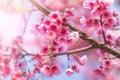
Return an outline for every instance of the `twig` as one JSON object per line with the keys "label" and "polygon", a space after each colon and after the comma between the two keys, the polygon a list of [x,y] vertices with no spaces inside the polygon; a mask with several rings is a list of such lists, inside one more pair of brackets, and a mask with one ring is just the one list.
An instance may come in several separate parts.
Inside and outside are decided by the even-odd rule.
{"label": "twig", "polygon": [[[46,56],[55,57],[65,55],[72,54],[80,52],[84,52],[88,50],[96,48],[92,45],[89,45],[89,46],[82,48],[73,50],[66,52],[61,53],[57,53],[45,55],[40,55],[42,56]],[[36,56],[36,54],[32,54],[31,52],[31,54],[29,53],[25,50],[21,48],[19,48],[27,54],[21,54],[21,56]]]}
{"label": "twig", "polygon": [[[47,8],[43,6],[36,0],[28,0],[34,5],[41,11],[45,14],[48,15],[50,14],[50,12]],[[40,7],[40,5],[41,5],[41,6]]]}
{"label": "twig", "polygon": [[70,54],[68,55],[80,52],[83,52],[94,48],[95,47],[91,45],[83,48],[72,50],[67,52],[59,53],[52,54],[53,57],[65,55],[66,55]]}
{"label": "twig", "polygon": [[21,50],[28,55],[30,54],[32,53],[30,53],[24,49],[18,44],[17,43],[17,47]]}
{"label": "twig", "polygon": [[107,44],[107,42],[104,30],[103,29],[103,24],[102,15],[100,15],[100,21],[102,34],[104,41],[105,44]]}

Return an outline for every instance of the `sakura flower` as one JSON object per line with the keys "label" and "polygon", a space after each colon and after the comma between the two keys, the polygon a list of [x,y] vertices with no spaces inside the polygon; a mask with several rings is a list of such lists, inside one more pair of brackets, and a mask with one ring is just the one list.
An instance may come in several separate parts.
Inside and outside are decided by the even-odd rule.
{"label": "sakura flower", "polygon": [[11,80],[21,80],[21,78],[19,77],[13,76]]}
{"label": "sakura flower", "polygon": [[99,68],[96,68],[94,71],[95,74],[100,76],[104,76],[104,75],[103,71]]}
{"label": "sakura flower", "polygon": [[60,28],[60,30],[59,35],[62,36],[67,36],[68,34],[68,30],[70,30],[66,27],[64,27]]}
{"label": "sakura flower", "polygon": [[53,31],[57,31],[57,26],[54,24],[50,24],[49,30]]}
{"label": "sakura flower", "polygon": [[80,23],[83,24],[86,22],[86,19],[83,15],[80,19]]}
{"label": "sakura flower", "polygon": [[49,39],[51,39],[51,40],[56,38],[57,36],[55,32],[51,31],[47,31],[46,33],[46,37]]}
{"label": "sakura flower", "polygon": [[79,38],[79,33],[74,31],[74,33],[73,31],[70,35],[70,39],[71,38],[75,41],[77,41]]}
{"label": "sakura flower", "polygon": [[111,69],[112,67],[112,61],[110,60],[104,60],[103,63],[103,67],[108,68],[106,69]]}
{"label": "sakura flower", "polygon": [[49,16],[54,19],[58,18],[60,13],[57,11],[53,12],[51,12],[51,14]]}
{"label": "sakura flower", "polygon": [[84,8],[91,10],[91,13],[95,15],[100,15],[105,12],[107,8],[111,6],[112,3],[113,5],[114,0],[85,0],[85,2],[83,4]]}
{"label": "sakura flower", "polygon": [[13,77],[12,75],[12,80],[19,80],[23,79],[23,73],[21,72],[17,72],[19,73],[15,73]]}
{"label": "sakura flower", "polygon": [[37,66],[35,67],[33,72],[36,73],[36,72],[40,73],[40,68]]}
{"label": "sakura flower", "polygon": [[67,7],[65,14],[67,16],[74,16],[74,12],[73,14],[74,8],[68,9]]}
{"label": "sakura flower", "polygon": [[51,67],[49,65],[45,65],[41,68],[41,72],[48,77],[52,77],[53,75],[52,74]]}
{"label": "sakura flower", "polygon": [[94,1],[96,0],[85,0],[84,4],[83,2],[83,7],[87,9],[93,9],[94,5],[95,7]]}
{"label": "sakura flower", "polygon": [[72,68],[75,72],[79,73],[80,69],[80,65],[78,64],[74,64],[73,63]]}
{"label": "sakura flower", "polygon": [[53,74],[57,75],[61,74],[61,67],[57,64],[53,65],[52,64],[51,69]]}
{"label": "sakura flower", "polygon": [[105,10],[106,12],[106,7],[101,5],[98,5],[94,7],[92,11],[91,9],[91,14],[96,15],[101,15]]}
{"label": "sakura flower", "polygon": [[44,52],[42,53],[47,54],[49,49],[47,46],[42,46],[41,48],[41,52]]}
{"label": "sakura flower", "polygon": [[88,59],[87,55],[85,55],[81,57],[80,60],[80,64],[83,65],[87,63],[87,59]]}
{"label": "sakura flower", "polygon": [[112,15],[112,13],[108,11],[105,11],[102,15],[103,19],[105,20],[111,17]]}
{"label": "sakura flower", "polygon": [[63,52],[67,50],[67,49],[66,45],[63,45],[57,48],[59,49],[56,51],[60,52]]}
{"label": "sakura flower", "polygon": [[107,4],[109,6],[113,4],[114,2],[114,0],[99,0],[99,2],[103,2]]}
{"label": "sakura flower", "polygon": [[98,19],[94,19],[94,27],[98,28],[100,25],[100,23]]}
{"label": "sakura flower", "polygon": [[69,68],[66,69],[66,73],[68,76],[72,76],[74,72],[73,69]]}
{"label": "sakura flower", "polygon": [[117,25],[117,18],[115,17],[111,17],[108,19],[108,23],[112,23],[110,24],[114,26]]}
{"label": "sakura flower", "polygon": [[61,67],[57,64],[52,65],[50,66],[46,64],[47,65],[43,65],[42,69],[41,67],[41,72],[43,72],[43,74],[49,77],[52,77],[53,75],[57,75],[61,74]]}

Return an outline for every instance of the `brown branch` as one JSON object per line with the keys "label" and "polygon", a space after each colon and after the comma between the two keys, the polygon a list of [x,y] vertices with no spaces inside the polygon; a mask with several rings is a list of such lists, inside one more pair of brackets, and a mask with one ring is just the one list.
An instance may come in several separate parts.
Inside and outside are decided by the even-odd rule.
{"label": "brown branch", "polygon": [[94,48],[95,47],[91,45],[83,48],[72,50],[67,52],[59,53],[51,54],[52,57],[53,55],[53,57],[65,55],[72,54],[80,52],[85,52],[86,51]]}
{"label": "brown branch", "polygon": [[[64,24],[64,25],[69,27],[71,30],[79,32],[79,36],[80,38],[94,46],[94,48],[97,48],[109,53],[110,54],[111,54],[119,58],[120,58],[120,51],[119,51],[114,48],[109,46],[110,45],[100,43],[95,40],[89,36],[85,33],[81,31],[78,29],[77,29],[73,26],[68,23],[66,24]],[[41,11],[47,15],[50,14],[50,11],[44,7],[40,4],[38,4],[40,3],[35,0],[30,0],[33,5],[34,5]],[[60,55],[64,54],[62,53],[58,54]],[[81,50],[80,49],[80,51],[81,51]]]}
{"label": "brown branch", "polygon": [[[94,46],[93,45],[89,45],[89,46],[82,48],[73,50],[66,52],[61,53],[57,53],[45,55],[40,55],[43,56],[49,56],[54,57],[62,55],[72,54],[80,52],[83,52],[94,48]],[[20,48],[22,51],[26,53],[27,54],[21,54],[21,56],[35,56],[37,54],[34,54],[30,53],[25,50],[21,48]]]}
{"label": "brown branch", "polygon": [[48,15],[50,14],[50,11],[45,7],[40,4],[41,3],[36,0],[28,0],[34,5],[41,11],[45,14]]}
{"label": "brown branch", "polygon": [[107,44],[106,36],[105,35],[105,31],[103,29],[103,22],[104,24],[102,17],[102,15],[100,15],[100,20],[101,28],[103,39],[105,44]]}
{"label": "brown branch", "polygon": [[[45,55],[40,55],[43,56],[48,56],[53,57],[65,55],[72,54],[80,52],[84,52],[88,50],[96,48],[92,45],[89,45],[89,46],[82,48],[73,50],[66,52],[61,53],[57,53]],[[36,56],[36,54],[33,54],[28,52],[24,49],[22,49],[19,45],[19,49],[20,49],[27,54],[21,54],[19,55],[24,57],[25,56]],[[10,55],[5,55],[8,56]]]}
{"label": "brown branch", "polygon": [[94,45],[94,47],[102,50],[109,53],[110,54],[111,54],[119,58],[120,58],[120,51],[118,51],[118,50],[114,48],[109,46],[110,45],[100,43],[95,40],[91,37],[89,36],[85,33],[77,29],[71,25],[70,24],[66,24],[67,27],[68,25],[71,30],[79,32],[79,37],[85,41],[91,44],[92,45]]}

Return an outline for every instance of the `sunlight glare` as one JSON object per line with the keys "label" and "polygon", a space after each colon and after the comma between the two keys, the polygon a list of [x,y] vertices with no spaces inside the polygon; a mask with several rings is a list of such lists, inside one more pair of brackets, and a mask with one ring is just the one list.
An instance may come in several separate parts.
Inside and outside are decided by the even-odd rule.
{"label": "sunlight glare", "polygon": [[3,45],[7,46],[11,44],[12,40],[16,38],[16,36],[22,34],[23,26],[24,28],[24,23],[20,15],[18,14],[10,14],[0,11],[0,38],[2,42],[2,46]]}

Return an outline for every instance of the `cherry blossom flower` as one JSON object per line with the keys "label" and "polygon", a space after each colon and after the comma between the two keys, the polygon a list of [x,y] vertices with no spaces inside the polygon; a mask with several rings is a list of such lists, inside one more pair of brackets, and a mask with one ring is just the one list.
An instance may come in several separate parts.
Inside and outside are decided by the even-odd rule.
{"label": "cherry blossom flower", "polygon": [[80,69],[80,65],[78,64],[72,64],[72,68],[75,72],[79,73]]}
{"label": "cherry blossom flower", "polygon": [[70,34],[70,38],[71,38],[75,41],[77,41],[79,38],[79,33],[77,32],[73,32]]}
{"label": "cherry blossom flower", "polygon": [[80,23],[83,24],[85,24],[86,23],[86,19],[83,15],[80,19]]}
{"label": "cherry blossom flower", "polygon": [[68,76],[72,76],[74,72],[73,69],[69,68],[66,69],[66,73]]}
{"label": "cherry blossom flower", "polygon": [[103,67],[108,68],[106,69],[111,69],[112,67],[112,61],[110,60],[104,60],[103,63]]}
{"label": "cherry blossom flower", "polygon": [[43,75],[46,75],[48,77],[52,77],[53,75],[51,69],[52,68],[48,65],[44,65],[41,69],[41,72],[45,74]]}
{"label": "cherry blossom flower", "polygon": [[85,65],[86,64],[88,59],[87,55],[83,55],[80,59],[80,63],[81,65]]}
{"label": "cherry blossom flower", "polygon": [[51,66],[52,73],[55,75],[60,75],[61,73],[61,67],[57,64],[55,64]]}
{"label": "cherry blossom flower", "polygon": [[60,75],[61,73],[61,68],[58,64],[54,64],[51,66],[47,65],[43,65],[42,69],[41,67],[41,72],[45,74],[43,75],[49,76],[47,77],[52,77],[54,75]]}

